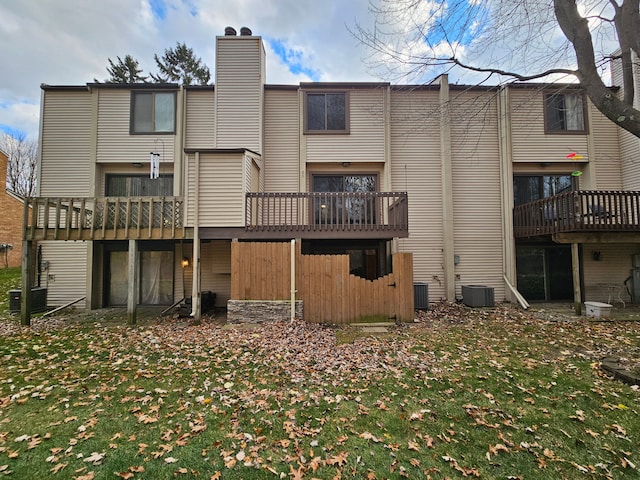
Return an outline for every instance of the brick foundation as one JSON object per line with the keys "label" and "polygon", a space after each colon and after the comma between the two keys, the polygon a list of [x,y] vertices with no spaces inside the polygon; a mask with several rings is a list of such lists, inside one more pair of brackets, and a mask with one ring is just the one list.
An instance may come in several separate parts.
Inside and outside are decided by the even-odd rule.
{"label": "brick foundation", "polygon": [[[259,323],[273,321],[280,321],[290,319],[291,311],[291,302],[286,300],[276,300],[272,301],[260,300],[228,300],[227,305],[227,323]],[[295,308],[295,314],[296,318],[303,318],[303,301],[297,300]]]}

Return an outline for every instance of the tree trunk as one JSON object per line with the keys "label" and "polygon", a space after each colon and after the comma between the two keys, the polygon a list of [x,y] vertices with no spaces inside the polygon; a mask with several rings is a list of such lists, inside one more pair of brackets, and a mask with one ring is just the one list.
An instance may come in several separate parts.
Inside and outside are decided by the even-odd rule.
{"label": "tree trunk", "polygon": [[[586,93],[597,109],[617,125],[640,138],[640,110],[633,108],[632,103],[626,103],[619,99],[604,83],[600,77],[597,69],[592,39],[588,26],[588,21],[579,14],[575,0],[554,0],[554,7],[556,18],[564,34],[573,45],[575,50],[578,64],[577,76]],[[633,25],[633,22],[627,22],[626,25]],[[639,2],[632,0],[631,4]]]}

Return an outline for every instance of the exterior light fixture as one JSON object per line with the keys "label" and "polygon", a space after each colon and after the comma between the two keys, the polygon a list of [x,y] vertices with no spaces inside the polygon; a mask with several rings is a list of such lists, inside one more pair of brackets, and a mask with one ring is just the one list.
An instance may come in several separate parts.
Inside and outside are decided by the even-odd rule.
{"label": "exterior light fixture", "polygon": [[183,257],[181,261],[181,266],[184,268],[189,267],[190,263],[190,259],[187,257]]}

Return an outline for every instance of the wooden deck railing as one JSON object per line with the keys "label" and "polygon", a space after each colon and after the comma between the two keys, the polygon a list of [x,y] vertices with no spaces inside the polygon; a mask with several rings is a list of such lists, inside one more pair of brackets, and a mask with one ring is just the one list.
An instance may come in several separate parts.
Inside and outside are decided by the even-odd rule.
{"label": "wooden deck railing", "polygon": [[23,238],[27,240],[91,240],[184,238],[183,201],[181,197],[112,197],[62,198],[39,197],[25,199],[25,212]]}
{"label": "wooden deck railing", "polygon": [[303,238],[353,238],[408,237],[408,201],[406,192],[317,192],[271,193],[261,192],[246,194],[246,230],[268,238],[287,238],[293,235]]}
{"label": "wooden deck railing", "polygon": [[569,232],[618,232],[623,231],[640,232],[640,191],[571,191],[514,207],[513,213],[514,221],[514,236],[518,238]]}

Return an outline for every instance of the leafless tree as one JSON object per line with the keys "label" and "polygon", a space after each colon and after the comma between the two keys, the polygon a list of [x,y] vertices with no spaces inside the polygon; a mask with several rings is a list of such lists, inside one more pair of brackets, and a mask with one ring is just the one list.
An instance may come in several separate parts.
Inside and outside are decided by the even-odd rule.
{"label": "leafless tree", "polygon": [[24,197],[30,197],[35,194],[36,180],[37,150],[37,141],[28,139],[25,134],[20,133],[16,134],[3,133],[0,137],[0,149],[5,152],[8,158],[7,173],[7,183],[6,188],[14,193]]}
{"label": "leafless tree", "polygon": [[[374,20],[370,27],[357,22],[352,32],[358,40],[369,47],[372,53],[367,59],[369,66],[386,77],[397,79],[401,77],[424,80],[425,75],[461,69],[485,77],[477,83],[496,77],[499,83],[543,79],[547,81],[579,82],[595,106],[612,121],[635,136],[640,137],[640,111],[633,104],[640,75],[640,0],[370,0],[370,11]],[[622,74],[620,79],[621,95],[616,95],[603,80],[603,73],[612,61],[620,62]]]}

